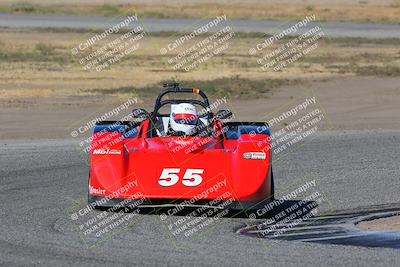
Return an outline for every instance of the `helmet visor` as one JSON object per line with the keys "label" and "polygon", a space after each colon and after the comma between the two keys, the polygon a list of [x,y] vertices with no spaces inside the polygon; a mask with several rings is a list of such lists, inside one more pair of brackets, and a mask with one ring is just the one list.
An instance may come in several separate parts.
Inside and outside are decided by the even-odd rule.
{"label": "helmet visor", "polygon": [[173,118],[176,123],[188,125],[197,125],[198,119],[198,118],[196,115],[192,114],[173,114]]}

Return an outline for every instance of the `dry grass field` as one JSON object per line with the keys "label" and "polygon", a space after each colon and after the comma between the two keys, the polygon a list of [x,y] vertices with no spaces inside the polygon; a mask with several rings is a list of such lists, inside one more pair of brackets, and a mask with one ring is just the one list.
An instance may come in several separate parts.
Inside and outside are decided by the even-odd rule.
{"label": "dry grass field", "polygon": [[[160,56],[160,48],[173,41],[173,37],[154,34],[140,41],[140,48],[109,68],[99,71],[85,71],[79,63],[79,57],[71,55],[71,48],[90,37],[92,33],[80,32],[57,32],[14,30],[1,29],[0,34],[0,100],[9,103],[15,103],[38,97],[106,95],[124,95],[137,91],[145,95],[152,95],[154,88],[164,81],[173,80],[185,81],[205,86],[211,95],[230,95],[240,98],[256,98],[262,96],[268,97],[272,90],[284,85],[299,84],[305,81],[322,80],[340,76],[373,76],[396,77],[400,76],[400,55],[399,40],[323,39],[314,51],[280,71],[262,71],[257,62],[257,56],[248,56],[249,48],[262,41],[263,37],[235,35],[228,49],[207,61],[192,71],[174,70],[168,62],[171,55]],[[96,48],[108,41],[104,40],[96,45]],[[278,47],[279,42],[270,48]],[[200,40],[194,38],[193,43]]]}

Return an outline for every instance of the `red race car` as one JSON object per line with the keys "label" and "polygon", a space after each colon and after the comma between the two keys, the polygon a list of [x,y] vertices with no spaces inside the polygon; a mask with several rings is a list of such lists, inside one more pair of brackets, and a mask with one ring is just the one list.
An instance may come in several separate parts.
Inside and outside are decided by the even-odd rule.
{"label": "red race car", "polygon": [[[195,206],[236,209],[256,209],[274,198],[274,187],[271,163],[270,138],[270,131],[266,123],[256,122],[232,122],[234,116],[230,110],[220,110],[214,114],[205,93],[198,88],[182,88],[176,83],[168,83],[158,97],[153,111],[149,113],[143,109],[134,109],[132,113],[132,121],[104,121],[96,124],[91,145],[91,151],[88,198],[89,205],[95,208],[120,207],[136,207]],[[190,99],[182,99],[182,95],[191,95]]]}

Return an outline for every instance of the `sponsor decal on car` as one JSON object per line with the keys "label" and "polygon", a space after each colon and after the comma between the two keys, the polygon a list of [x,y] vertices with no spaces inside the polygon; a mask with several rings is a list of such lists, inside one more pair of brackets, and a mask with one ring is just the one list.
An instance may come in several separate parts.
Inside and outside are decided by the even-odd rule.
{"label": "sponsor decal on car", "polygon": [[93,155],[119,155],[121,154],[121,150],[115,149],[96,149],[93,151]]}
{"label": "sponsor decal on car", "polygon": [[266,153],[262,152],[247,152],[243,154],[243,158],[249,160],[265,160],[266,158]]}
{"label": "sponsor decal on car", "polygon": [[95,188],[91,186],[89,186],[89,193],[92,194],[97,194],[104,195],[106,191],[107,190]]}

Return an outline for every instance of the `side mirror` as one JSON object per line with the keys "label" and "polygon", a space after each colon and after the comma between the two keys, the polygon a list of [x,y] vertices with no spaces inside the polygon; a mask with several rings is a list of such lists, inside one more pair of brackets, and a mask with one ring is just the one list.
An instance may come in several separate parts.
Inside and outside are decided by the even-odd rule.
{"label": "side mirror", "polygon": [[220,110],[216,113],[215,118],[218,120],[227,120],[232,118],[233,117],[233,113],[229,110]]}
{"label": "side mirror", "polygon": [[144,109],[140,108],[136,109],[133,109],[132,111],[133,121],[137,123],[140,123],[149,118],[150,118],[150,116],[148,112]]}

